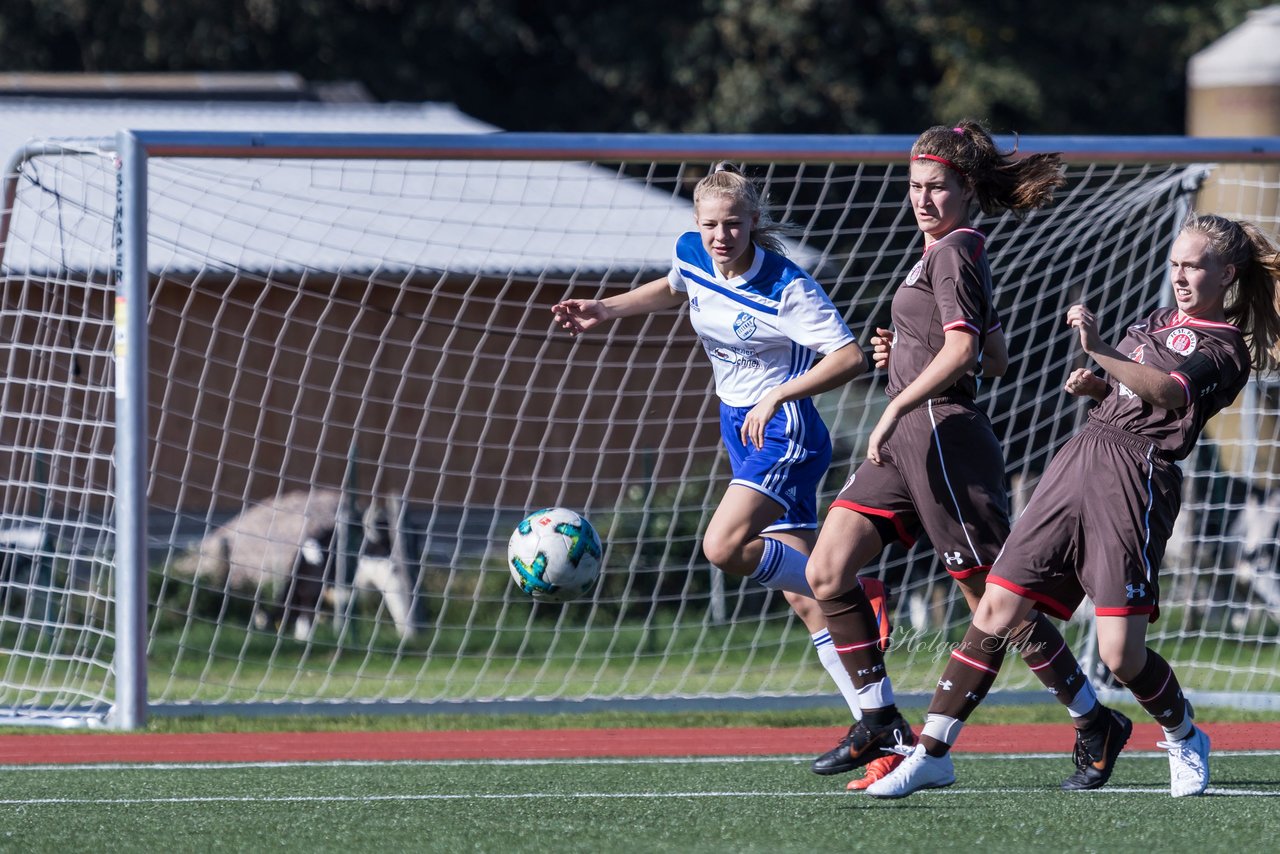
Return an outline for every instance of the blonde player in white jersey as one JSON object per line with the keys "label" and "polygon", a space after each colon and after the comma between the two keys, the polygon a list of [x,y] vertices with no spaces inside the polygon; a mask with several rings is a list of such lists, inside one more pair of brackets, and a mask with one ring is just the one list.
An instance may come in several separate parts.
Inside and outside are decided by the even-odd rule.
{"label": "blonde player in white jersey", "polygon": [[[733,476],[704,535],[702,547],[708,560],[728,574],[752,578],[768,588],[781,590],[810,632],[825,668],[837,682],[855,718],[859,715],[856,694],[835,653],[804,573],[817,534],[816,490],[831,461],[830,436],[811,399],[813,395],[843,385],[867,369],[865,356],[825,291],[807,272],[784,256],[777,225],[769,220],[756,186],[734,167],[720,163],[694,189],[696,231],[678,237],[669,274],[620,295],[600,300],[567,299],[552,307],[556,323],[575,336],[616,318],[673,308],[688,301],[692,323],[712,364],[720,409],[723,441],[731,459]],[[866,592],[883,614],[882,587],[869,578]],[[888,635],[887,617],[881,628]]]}

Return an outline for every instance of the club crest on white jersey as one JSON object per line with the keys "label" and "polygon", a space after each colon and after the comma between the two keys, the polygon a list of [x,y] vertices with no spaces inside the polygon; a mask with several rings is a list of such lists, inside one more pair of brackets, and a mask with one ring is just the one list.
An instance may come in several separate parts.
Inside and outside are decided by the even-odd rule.
{"label": "club crest on white jersey", "polygon": [[673,291],[687,293],[690,307],[689,318],[712,363],[717,397],[730,407],[754,406],[769,390],[807,371],[818,358],[854,341],[854,337],[822,287],[797,264],[784,256],[758,246],[750,268],[739,276],[725,278],[717,268],[697,232],[688,232],[677,239],[668,281]]}
{"label": "club crest on white jersey", "polygon": [[740,312],[733,323],[733,328],[737,337],[744,341],[749,340],[756,331],[757,325],[755,318],[747,312]]}

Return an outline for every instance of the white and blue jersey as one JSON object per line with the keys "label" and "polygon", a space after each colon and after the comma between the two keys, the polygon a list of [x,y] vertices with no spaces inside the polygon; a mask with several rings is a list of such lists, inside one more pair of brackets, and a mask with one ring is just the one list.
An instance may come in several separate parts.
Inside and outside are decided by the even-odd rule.
{"label": "white and blue jersey", "polygon": [[826,355],[852,342],[854,337],[822,287],[792,260],[756,245],[753,266],[742,276],[726,280],[718,271],[696,232],[687,233],[677,240],[673,265],[667,279],[673,290],[688,294],[691,321],[710,359],[714,372],[717,395],[723,403],[736,407],[755,405],[768,391],[809,370],[819,354]]}
{"label": "white and blue jersey", "polygon": [[754,263],[744,275],[727,279],[720,274],[695,231],[678,238],[668,281],[672,289],[688,295],[691,321],[711,362],[721,406],[722,437],[733,465],[733,482],[760,491],[784,506],[784,516],[765,531],[817,527],[816,490],[831,460],[830,436],[810,398],[785,403],[766,427],[763,450],[742,444],[740,432],[745,415],[772,389],[807,371],[819,357],[853,343],[854,337],[822,287],[792,260],[756,245]]}

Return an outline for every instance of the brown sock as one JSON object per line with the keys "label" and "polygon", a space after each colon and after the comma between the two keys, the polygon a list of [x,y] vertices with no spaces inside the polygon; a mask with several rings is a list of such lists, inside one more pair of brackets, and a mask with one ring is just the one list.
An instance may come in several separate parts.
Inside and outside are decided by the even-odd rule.
{"label": "brown sock", "polygon": [[1148,648],[1146,663],[1137,676],[1128,682],[1122,682],[1143,708],[1166,730],[1176,730],[1184,721],[1186,713],[1186,703],[1176,676],[1167,662],[1158,654]]}
{"label": "brown sock", "polygon": [[[985,697],[995,680],[1003,661],[1007,647],[1006,637],[989,634],[971,625],[960,644],[954,649],[939,681],[928,711],[930,715],[940,715],[964,722]],[[926,732],[920,739],[930,755],[940,756],[948,750],[950,745],[930,735]]]}
{"label": "brown sock", "polygon": [[874,612],[861,586],[855,582],[853,587],[831,599],[817,601],[825,617],[833,644],[855,687],[860,689],[885,677],[883,652],[879,649],[879,634]]}
{"label": "brown sock", "polygon": [[[1040,612],[1033,611],[1031,617],[1009,639],[1016,646],[1023,660],[1046,688],[1063,706],[1071,706],[1082,689],[1091,688],[1074,655],[1056,626]],[[1096,721],[1103,708],[1095,701],[1090,709],[1072,717],[1077,728],[1086,728]]]}

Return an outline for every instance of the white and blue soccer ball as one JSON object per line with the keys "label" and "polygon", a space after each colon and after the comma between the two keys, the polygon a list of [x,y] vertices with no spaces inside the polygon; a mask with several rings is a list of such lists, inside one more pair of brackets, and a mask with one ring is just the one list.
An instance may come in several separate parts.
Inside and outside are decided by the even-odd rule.
{"label": "white and blue soccer ball", "polygon": [[539,510],[524,518],[516,527],[509,540],[508,565],[513,578],[520,589],[538,602],[563,603],[585,596],[595,587],[600,574],[602,547],[598,534],[586,519],[572,510],[557,507]]}

